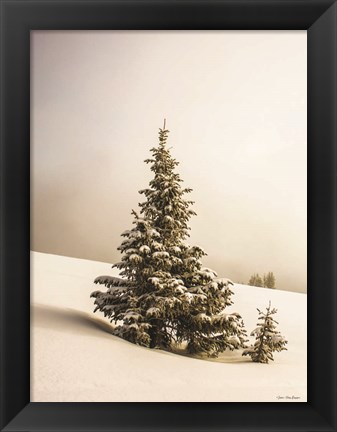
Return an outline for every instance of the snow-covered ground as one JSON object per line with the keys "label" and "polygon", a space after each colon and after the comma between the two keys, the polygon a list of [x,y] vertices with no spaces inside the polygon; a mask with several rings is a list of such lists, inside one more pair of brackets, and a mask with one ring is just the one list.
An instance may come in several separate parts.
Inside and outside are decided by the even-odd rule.
{"label": "snow-covered ground", "polygon": [[[255,401],[286,402],[306,402],[307,388],[306,331],[306,294],[301,294],[235,284],[232,310],[239,312],[243,317],[248,333],[255,328],[258,315],[256,308],[265,309],[270,299],[278,311],[275,319],[280,323],[278,328],[288,341],[288,351],[273,354],[275,361],[268,364],[252,363],[249,357],[242,357],[240,352],[225,352],[217,360],[205,360],[136,346],[112,335],[110,323],[98,313],[93,314],[93,299],[89,297],[91,292],[98,288],[92,282],[95,277],[102,274],[113,274],[110,264],[41,253],[31,252],[31,402],[120,402],[132,401],[247,402]],[[218,276],[231,277],[226,274]]]}

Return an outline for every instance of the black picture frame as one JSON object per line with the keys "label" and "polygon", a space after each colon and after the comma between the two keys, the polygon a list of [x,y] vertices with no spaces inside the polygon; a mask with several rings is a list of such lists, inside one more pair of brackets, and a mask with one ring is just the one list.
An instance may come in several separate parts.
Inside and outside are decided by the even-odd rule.
{"label": "black picture frame", "polygon": [[[335,0],[182,0],[178,1],[146,0],[131,1],[87,0],[1,0],[1,271],[1,430],[6,431],[162,431],[254,431],[263,430],[286,431],[336,431],[336,118],[336,28],[337,8]],[[308,402],[304,403],[30,403],[30,303],[30,211],[30,31],[35,29],[70,29],[74,30],[107,29],[216,29],[307,30],[308,40],[308,326]]]}

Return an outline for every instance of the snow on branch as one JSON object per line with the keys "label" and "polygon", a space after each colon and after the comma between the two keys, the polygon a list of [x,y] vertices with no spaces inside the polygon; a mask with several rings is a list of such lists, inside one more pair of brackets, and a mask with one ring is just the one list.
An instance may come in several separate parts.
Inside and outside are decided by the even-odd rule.
{"label": "snow on branch", "polygon": [[95,278],[94,283],[97,284],[102,284],[109,288],[112,287],[123,287],[130,286],[130,282],[124,279],[112,276],[104,275]]}

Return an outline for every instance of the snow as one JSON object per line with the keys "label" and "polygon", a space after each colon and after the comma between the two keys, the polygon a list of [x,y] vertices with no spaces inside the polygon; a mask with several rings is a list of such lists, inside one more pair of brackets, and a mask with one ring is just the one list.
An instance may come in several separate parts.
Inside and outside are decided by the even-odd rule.
{"label": "snow", "polygon": [[203,313],[199,313],[201,314],[196,315],[196,317],[194,317],[198,320],[205,321],[211,321],[210,317]]}
{"label": "snow", "polygon": [[164,259],[164,258],[168,258],[170,257],[169,253],[162,251],[158,251],[160,252],[155,252],[151,255],[155,258]]}
{"label": "snow", "polygon": [[155,307],[152,307],[147,310],[146,315],[151,316],[158,316],[159,312],[160,314],[160,309]]}
{"label": "snow", "polygon": [[160,236],[157,230],[153,229],[150,229],[148,232],[151,237],[158,237]]}
{"label": "snow", "polygon": [[144,245],[140,247],[139,250],[141,253],[145,253],[146,254],[151,252],[151,250],[148,246]]}
{"label": "snow", "polygon": [[171,249],[172,251],[177,253],[181,252],[181,249],[177,246],[173,246]]}
{"label": "snow", "polygon": [[215,278],[214,281],[215,281],[219,284],[227,285],[230,284],[232,285],[233,283],[230,279],[226,278]]}
{"label": "snow", "polygon": [[[306,295],[302,294],[235,284],[232,288],[234,305],[226,309],[227,313],[239,312],[242,316],[249,334],[256,327],[258,316],[257,308],[264,310],[269,302],[279,310],[275,317],[279,324],[276,329],[288,340],[287,351],[273,354],[275,361],[268,364],[253,363],[248,357],[242,357],[242,351],[226,351],[217,359],[202,359],[140,347],[125,341],[111,334],[112,328],[108,320],[99,313],[93,314],[94,304],[90,295],[97,287],[93,282],[98,275],[109,273],[113,276],[118,276],[118,270],[111,270],[111,264],[33,252],[31,259],[31,402],[38,402],[252,402],[306,402],[307,370],[306,361]],[[249,337],[249,344],[254,343],[254,337]]]}
{"label": "snow", "polygon": [[136,254],[132,254],[129,256],[129,260],[135,262],[142,262],[142,258],[138,255]]}

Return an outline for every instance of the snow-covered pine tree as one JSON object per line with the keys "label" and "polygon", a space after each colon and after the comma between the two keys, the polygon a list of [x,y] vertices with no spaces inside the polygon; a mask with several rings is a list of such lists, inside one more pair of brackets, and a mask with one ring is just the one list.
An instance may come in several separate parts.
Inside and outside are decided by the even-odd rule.
{"label": "snow-covered pine tree", "polygon": [[257,337],[254,345],[244,351],[242,355],[244,356],[249,355],[253,362],[266,363],[270,360],[273,361],[273,352],[279,352],[283,350],[288,350],[285,346],[287,343],[286,339],[276,329],[276,325],[278,322],[271,316],[278,312],[275,308],[271,309],[271,304],[269,301],[269,305],[266,309],[266,314],[258,309],[259,315],[257,327],[250,335]]}
{"label": "snow-covered pine tree", "polygon": [[[152,158],[146,160],[154,174],[148,188],[140,191],[147,199],[140,204],[142,219],[134,212],[136,228],[123,234],[126,238],[119,249],[123,254],[122,261],[116,265],[124,279],[104,277],[97,278],[94,282],[104,284],[109,288],[107,293],[96,291],[91,295],[95,298],[96,310],[100,310],[113,321],[124,321],[117,328],[118,335],[145,346],[169,348],[173,341],[180,343],[187,342],[188,352],[203,352],[213,357],[227,348],[232,349],[245,347],[246,335],[241,317],[238,313],[225,314],[223,309],[232,304],[230,286],[232,282],[227,279],[219,279],[213,270],[202,267],[201,258],[206,255],[202,248],[190,245],[185,241],[189,234],[188,220],[196,213],[190,208],[193,202],[184,198],[185,194],[191,192],[191,188],[181,188],[182,178],[174,171],[178,163],[171,155],[166,145],[168,132],[165,126],[159,130],[159,146],[151,149]],[[119,293],[123,286],[123,294]]]}

